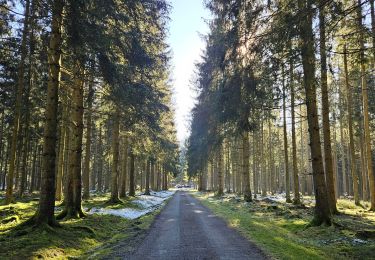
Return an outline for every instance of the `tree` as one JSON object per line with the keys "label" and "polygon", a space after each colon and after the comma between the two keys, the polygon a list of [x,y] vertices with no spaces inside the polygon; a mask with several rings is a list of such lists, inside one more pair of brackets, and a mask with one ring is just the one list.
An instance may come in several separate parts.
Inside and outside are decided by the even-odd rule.
{"label": "tree", "polygon": [[320,142],[320,138],[318,116],[318,112],[316,102],[316,92],[314,54],[314,42],[312,28],[313,11],[312,6],[312,1],[298,0],[298,8],[305,14],[303,18],[300,19],[299,30],[301,41],[301,52],[304,77],[304,83],[306,98],[308,117],[308,121],[312,162],[314,187],[316,202],[313,224],[320,225],[324,223],[330,225],[332,221],[331,216],[330,208],[328,204],[327,194]]}
{"label": "tree", "polygon": [[22,97],[24,88],[25,68],[25,61],[27,54],[27,39],[29,35],[30,11],[30,0],[27,0],[25,4],[25,17],[23,27],[21,46],[21,56],[18,71],[18,81],[16,94],[15,107],[15,112],[13,122],[13,126],[11,143],[9,163],[9,171],[7,177],[6,200],[7,204],[14,202],[13,194],[14,174],[15,174],[17,145],[17,139],[21,128],[20,124],[21,108]]}
{"label": "tree", "polygon": [[63,0],[54,0],[52,8],[52,15],[51,32],[48,56],[49,71],[47,97],[46,98],[46,118],[44,130],[43,160],[40,199],[38,209],[33,219],[37,225],[47,225],[52,226],[56,225],[54,213],[55,201],[55,161],[56,155],[55,151],[56,143],[58,96],[58,90],[60,82],[61,64],[61,53],[62,37],[61,33],[63,17],[63,11],[65,3]]}

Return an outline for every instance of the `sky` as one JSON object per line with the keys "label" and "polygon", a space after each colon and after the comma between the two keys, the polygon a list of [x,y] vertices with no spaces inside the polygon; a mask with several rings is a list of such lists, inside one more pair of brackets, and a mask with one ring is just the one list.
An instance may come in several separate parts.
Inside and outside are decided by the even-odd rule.
{"label": "sky", "polygon": [[208,31],[208,27],[204,19],[210,18],[210,14],[203,4],[203,0],[170,0],[172,8],[170,16],[169,37],[168,42],[172,51],[172,78],[174,94],[173,98],[176,113],[175,118],[178,140],[182,143],[189,135],[190,110],[194,107],[195,97],[195,92],[193,91],[191,82],[194,77],[195,63],[199,60],[205,44],[200,35],[205,35]]}

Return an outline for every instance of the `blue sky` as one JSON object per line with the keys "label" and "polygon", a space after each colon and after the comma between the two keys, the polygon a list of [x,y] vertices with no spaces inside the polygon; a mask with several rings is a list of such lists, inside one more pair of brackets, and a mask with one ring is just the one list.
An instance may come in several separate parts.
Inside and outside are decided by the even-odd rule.
{"label": "blue sky", "polygon": [[172,50],[172,75],[174,94],[174,101],[176,113],[175,118],[179,141],[181,142],[189,136],[188,130],[190,117],[190,111],[194,105],[194,92],[191,88],[191,81],[194,75],[194,63],[199,60],[201,53],[205,46],[204,42],[199,35],[208,33],[208,27],[204,20],[210,17],[209,11],[204,7],[203,0],[171,0],[172,9],[170,16],[171,19],[169,29],[170,34],[168,42]]}

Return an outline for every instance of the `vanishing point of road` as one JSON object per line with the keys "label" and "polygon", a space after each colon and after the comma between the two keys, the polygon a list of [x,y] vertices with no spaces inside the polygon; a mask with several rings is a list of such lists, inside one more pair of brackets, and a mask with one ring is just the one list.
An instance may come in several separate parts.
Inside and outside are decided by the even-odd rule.
{"label": "vanishing point of road", "polygon": [[202,205],[198,200],[194,198],[187,192],[178,191],[168,203],[156,219],[146,237],[139,245],[132,255],[125,257],[127,259],[158,259],[162,260],[177,259],[232,259],[236,260],[241,259],[266,259],[266,257],[254,244],[250,242],[236,231],[228,227],[224,221],[214,215],[211,210]]}

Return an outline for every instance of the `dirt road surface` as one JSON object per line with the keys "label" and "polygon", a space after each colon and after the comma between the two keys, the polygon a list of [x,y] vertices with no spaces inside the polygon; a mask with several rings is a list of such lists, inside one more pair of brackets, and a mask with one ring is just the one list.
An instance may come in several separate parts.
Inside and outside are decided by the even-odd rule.
{"label": "dirt road surface", "polygon": [[232,259],[236,260],[243,259],[266,259],[265,255],[253,244],[243,237],[236,231],[228,227],[224,221],[217,217],[207,208],[202,205],[198,200],[194,198],[187,192],[181,191],[176,193],[156,219],[149,232],[134,252],[130,255],[119,257],[126,259],[161,259],[165,260],[174,259]]}

